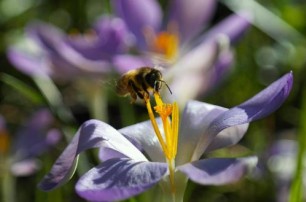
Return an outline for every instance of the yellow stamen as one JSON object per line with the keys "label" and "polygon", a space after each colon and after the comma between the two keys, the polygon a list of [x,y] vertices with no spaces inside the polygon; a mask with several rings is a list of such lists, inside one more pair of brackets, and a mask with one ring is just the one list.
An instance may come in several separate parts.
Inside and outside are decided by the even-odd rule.
{"label": "yellow stamen", "polygon": [[173,152],[173,156],[176,156],[177,150],[178,140],[179,124],[179,111],[178,106],[176,102],[173,103],[172,121],[172,125],[173,141],[173,148],[172,146],[173,151],[171,152]]}
{"label": "yellow stamen", "polygon": [[157,106],[159,106],[163,105],[163,102],[161,98],[159,93],[155,92],[154,91],[154,95],[153,93],[155,101]]}
{"label": "yellow stamen", "polygon": [[[158,92],[154,92],[154,96],[156,104],[154,108],[155,112],[161,117],[165,136],[165,138],[162,136],[155,119],[150,102],[149,98],[145,98],[145,101],[149,116],[153,127],[161,146],[166,158],[168,164],[169,170],[169,176],[171,187],[171,191],[175,197],[175,183],[174,179],[175,167],[175,158],[177,151],[178,136],[179,114],[177,103],[175,102],[172,104],[164,104]],[[171,119],[169,118],[171,114]]]}
{"label": "yellow stamen", "polygon": [[[148,111],[149,117],[151,121],[151,123],[159,141],[161,145],[163,151],[166,156],[168,154],[168,150],[165,142],[164,141],[164,140],[160,132],[154,116],[150,102],[150,100],[149,99],[145,99],[146,106]],[[167,157],[168,159],[168,156]]]}
{"label": "yellow stamen", "polygon": [[158,105],[155,107],[154,108],[156,112],[157,113],[159,114],[162,120],[165,136],[166,140],[166,144],[168,149],[168,156],[171,158],[173,158],[172,140],[172,136],[173,136],[171,127],[169,118],[167,118],[171,115],[172,111],[173,108],[171,104],[164,104],[162,105]]}

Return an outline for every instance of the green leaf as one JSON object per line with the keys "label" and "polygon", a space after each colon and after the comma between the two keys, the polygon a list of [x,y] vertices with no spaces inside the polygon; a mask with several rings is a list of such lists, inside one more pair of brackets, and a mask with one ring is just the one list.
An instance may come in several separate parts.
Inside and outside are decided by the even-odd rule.
{"label": "green leaf", "polygon": [[12,76],[3,73],[0,78],[1,81],[7,85],[15,89],[16,90],[25,97],[35,104],[41,104],[45,101],[44,100],[41,94],[36,90],[29,85],[22,81]]}

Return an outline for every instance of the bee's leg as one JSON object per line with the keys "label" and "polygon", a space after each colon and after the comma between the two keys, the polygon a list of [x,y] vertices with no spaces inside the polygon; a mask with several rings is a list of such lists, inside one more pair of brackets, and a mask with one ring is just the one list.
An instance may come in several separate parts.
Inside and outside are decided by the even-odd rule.
{"label": "bee's leg", "polygon": [[137,96],[135,92],[133,91],[130,92],[131,99],[132,97],[131,104],[132,104],[136,102],[137,98]]}
{"label": "bee's leg", "polygon": [[154,84],[154,90],[155,92],[159,92],[160,88],[161,90],[162,85],[161,81],[155,81]]}
{"label": "bee's leg", "polygon": [[144,99],[144,93],[143,95],[140,91],[136,91],[137,94],[139,98]]}
{"label": "bee's leg", "polygon": [[147,87],[145,83],[142,83],[141,85],[143,89],[143,97],[147,99],[149,99],[150,95],[148,89],[147,91]]}
{"label": "bee's leg", "polygon": [[136,87],[136,85],[132,82],[134,81],[130,81],[129,83],[130,87],[134,90],[130,92],[131,96],[133,99],[133,101],[136,101],[137,97],[137,96],[142,99],[144,99],[144,98],[143,94],[142,94],[140,89]]}

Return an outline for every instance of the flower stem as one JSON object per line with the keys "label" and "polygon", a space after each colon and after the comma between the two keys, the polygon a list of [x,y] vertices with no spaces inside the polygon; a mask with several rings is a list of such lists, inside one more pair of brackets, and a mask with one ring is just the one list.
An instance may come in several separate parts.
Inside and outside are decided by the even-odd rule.
{"label": "flower stem", "polygon": [[100,84],[95,81],[92,85],[92,89],[89,96],[89,102],[90,110],[92,117],[103,121],[108,121],[107,118],[107,97],[106,93],[104,93],[103,89]]}
{"label": "flower stem", "polygon": [[15,195],[16,197],[15,188],[15,179],[10,172],[9,166],[8,162],[3,159],[1,159],[2,162],[2,160],[6,161],[2,164],[3,166],[2,175],[1,173],[0,179],[2,195],[2,200],[0,201],[7,202],[15,202],[16,200]]}
{"label": "flower stem", "polygon": [[296,166],[295,175],[290,189],[289,202],[302,202],[303,200],[303,180],[305,176],[306,175],[303,176],[304,171],[303,166],[305,162],[306,148],[305,149],[306,143],[306,124],[305,126],[306,118],[306,90],[304,90],[303,95],[303,103],[301,112],[300,127],[298,137],[298,150]]}
{"label": "flower stem", "polygon": [[174,159],[169,160],[171,161],[167,161],[169,170],[169,176],[170,182],[171,192],[174,200],[172,201],[175,201],[176,190],[175,183],[174,173],[175,171],[175,163]]}
{"label": "flower stem", "polygon": [[61,94],[56,86],[53,82],[49,77],[45,76],[46,77],[33,77],[33,79],[39,89],[43,95],[46,99],[50,107],[56,114],[60,120],[66,123],[73,123],[76,121],[75,120],[71,111],[65,105],[62,99],[62,98]]}

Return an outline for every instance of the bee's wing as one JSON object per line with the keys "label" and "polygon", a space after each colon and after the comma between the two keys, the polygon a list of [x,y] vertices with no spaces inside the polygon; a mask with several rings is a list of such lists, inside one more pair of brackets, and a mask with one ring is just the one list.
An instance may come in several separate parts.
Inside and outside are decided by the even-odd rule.
{"label": "bee's wing", "polygon": [[128,94],[129,92],[128,88],[129,89],[128,79],[124,74],[116,83],[116,93],[119,95],[124,96]]}

